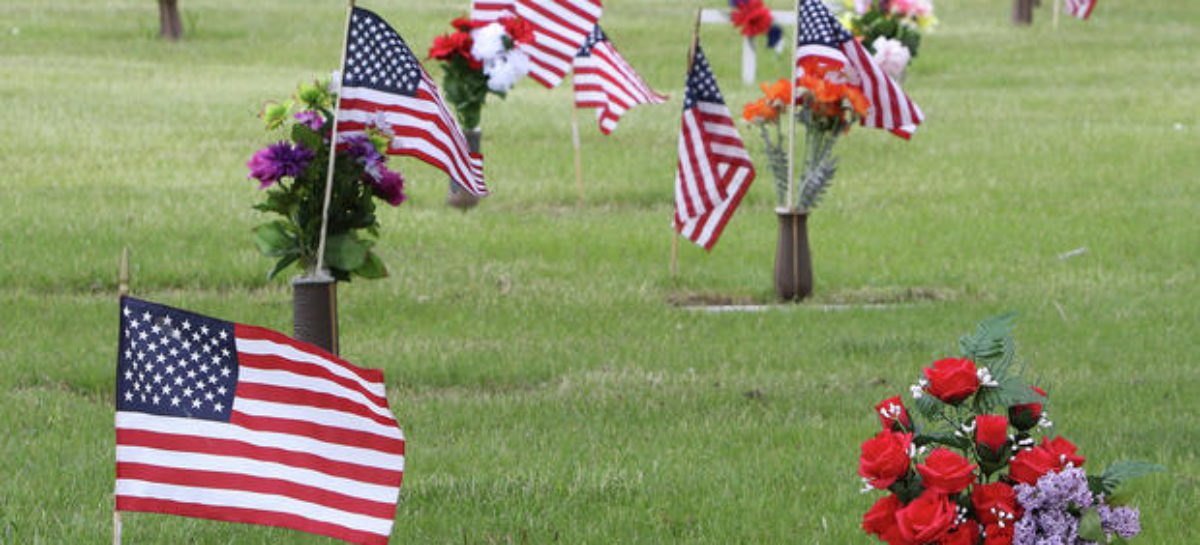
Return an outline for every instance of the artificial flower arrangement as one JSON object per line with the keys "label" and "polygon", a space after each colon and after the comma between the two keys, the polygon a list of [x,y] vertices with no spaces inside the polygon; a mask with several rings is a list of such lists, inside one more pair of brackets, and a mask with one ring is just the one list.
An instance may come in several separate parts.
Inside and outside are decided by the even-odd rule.
{"label": "artificial flower arrangement", "polygon": [[1052,427],[1045,409],[1048,399],[1045,390],[1027,384],[1014,369],[1014,345],[1011,333],[1011,314],[981,322],[975,333],[958,341],[964,357],[939,360],[923,370],[923,376],[911,389],[917,414],[911,414],[898,395],[875,406],[883,430],[862,444],[858,470],[867,492],[877,489],[886,491],[863,516],[862,529],[890,545],[1073,545],[1122,543],[1140,533],[1139,510],[1123,505],[1114,492],[1123,481],[1164,468],[1142,462],[1117,462],[1097,475],[1087,475],[1083,467],[1086,460],[1071,442],[1060,436],[1049,438],[1041,431]]}
{"label": "artificial flower arrangement", "polygon": [[[263,212],[278,214],[281,218],[261,224],[253,230],[255,241],[262,253],[278,260],[268,274],[270,279],[296,262],[307,275],[316,274],[317,256],[324,203],[334,105],[336,97],[329,81],[301,85],[294,97],[282,103],[267,103],[261,115],[268,131],[281,136],[278,141],[255,153],[248,163],[249,177],[258,181],[267,198],[253,207]],[[347,281],[352,277],[377,278],[387,275],[386,267],[371,249],[379,228],[373,199],[378,198],[396,207],[405,201],[404,180],[400,173],[387,169],[385,152],[391,138],[386,123],[378,122],[367,128],[367,136],[341,137],[336,154],[328,221],[325,260],[329,274],[338,280]]]}
{"label": "artificial flower arrangement", "polygon": [[730,17],[731,22],[744,37],[751,38],[766,34],[767,47],[774,48],[782,45],[783,29],[777,25],[773,24],[773,16],[770,8],[766,7],[762,0],[729,0],[731,10]]}
{"label": "artificial flower arrangement", "polygon": [[931,31],[938,23],[934,12],[932,0],[843,0],[846,9],[842,17],[842,22],[855,36],[859,37],[878,65],[895,80],[902,80],[908,65],[918,54],[922,33]]}
{"label": "artificial flower arrangement", "polygon": [[495,21],[481,21],[460,17],[452,21],[455,32],[437,37],[429,51],[429,57],[440,62],[444,72],[442,90],[455,111],[464,131],[479,128],[482,108],[489,92],[503,98],[517,81],[527,75],[532,66],[529,56],[516,46],[521,43],[532,43],[534,37],[532,25],[520,17],[507,16]]}
{"label": "artificial flower arrangement", "polygon": [[806,211],[813,209],[832,181],[836,168],[836,159],[831,150],[839,137],[849,131],[850,127],[867,113],[870,106],[852,70],[844,70],[813,57],[800,60],[803,74],[799,79],[800,88],[796,89],[794,115],[804,127],[804,149],[798,177],[789,175],[788,157],[781,120],[792,96],[791,83],[786,79],[761,84],[765,96],[743,106],[743,119],[758,129],[763,140],[775,182],[778,208],[783,210]]}

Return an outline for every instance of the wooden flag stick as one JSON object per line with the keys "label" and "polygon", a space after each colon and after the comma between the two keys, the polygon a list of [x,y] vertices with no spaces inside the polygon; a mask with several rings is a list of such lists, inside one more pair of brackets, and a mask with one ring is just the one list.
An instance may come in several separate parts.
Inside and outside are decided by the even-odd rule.
{"label": "wooden flag stick", "polygon": [[[333,113],[329,155],[327,165],[327,174],[317,257],[317,273],[325,271],[324,255],[326,246],[328,215],[331,198],[336,156],[337,136],[337,119],[340,108],[342,94],[339,81],[339,89]],[[349,31],[355,0],[347,0],[347,12],[340,57],[338,77],[344,79],[346,53]]]}
{"label": "wooden flag stick", "polygon": [[795,180],[794,170],[795,156],[794,144],[795,138],[796,112],[795,108],[796,96],[796,68],[798,52],[799,14],[801,0],[796,0],[792,18],[798,23],[794,27],[792,46],[792,57],[790,71],[790,96],[788,108],[789,116],[788,161],[788,176],[785,209],[791,210],[793,199]]}
{"label": "wooden flag stick", "polygon": [[[130,276],[129,267],[130,251],[128,247],[124,247],[122,253],[119,269],[118,284],[118,295],[121,297],[128,295],[130,291]],[[113,502],[113,545],[121,545],[122,539],[122,525],[121,512],[115,507],[116,496],[114,491]]]}
{"label": "wooden flag stick", "polygon": [[578,199],[577,205],[582,206],[584,202],[584,190],[582,168],[581,145],[579,123],[578,108],[572,104],[572,139],[574,150],[574,161]]}
{"label": "wooden flag stick", "polygon": [[1062,0],[1054,0],[1053,9],[1053,14],[1052,25],[1053,29],[1057,30],[1059,23],[1059,18],[1061,3]]}
{"label": "wooden flag stick", "polygon": [[[693,30],[692,40],[689,47],[686,78],[690,78],[698,46],[699,34],[703,9],[697,8]],[[674,235],[672,245],[669,270],[672,277],[678,276],[678,259],[679,231],[673,227]],[[686,102],[686,89],[684,101]]]}

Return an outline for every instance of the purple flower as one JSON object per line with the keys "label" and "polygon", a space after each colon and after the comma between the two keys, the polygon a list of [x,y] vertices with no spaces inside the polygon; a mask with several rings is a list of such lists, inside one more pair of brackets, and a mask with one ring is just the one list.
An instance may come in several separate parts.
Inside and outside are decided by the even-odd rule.
{"label": "purple flower", "polygon": [[372,186],[374,194],[378,197],[386,201],[393,206],[399,206],[408,198],[404,192],[404,178],[400,173],[391,171],[381,165],[380,170],[380,176],[372,179]]}
{"label": "purple flower", "polygon": [[347,153],[370,170],[384,163],[385,159],[376,149],[374,145],[367,136],[356,134],[343,139],[342,142],[346,147]]}
{"label": "purple flower", "polygon": [[1125,506],[1111,507],[1101,503],[1098,509],[1104,531],[1110,534],[1114,532],[1123,538],[1131,538],[1140,533],[1140,514],[1137,509]]}
{"label": "purple flower", "polygon": [[302,173],[314,156],[312,152],[303,146],[291,144],[285,141],[281,141],[255,153],[247,164],[250,171],[249,177],[260,180],[260,189],[264,189],[285,177],[297,177]]}
{"label": "purple flower", "polygon": [[294,113],[294,119],[298,122],[308,127],[314,131],[320,131],[325,122],[324,118],[317,112],[309,110],[307,110]]}

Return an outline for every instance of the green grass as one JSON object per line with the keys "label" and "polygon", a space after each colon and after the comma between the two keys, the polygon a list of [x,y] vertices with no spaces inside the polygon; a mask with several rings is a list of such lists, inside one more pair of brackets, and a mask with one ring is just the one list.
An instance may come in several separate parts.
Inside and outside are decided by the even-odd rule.
{"label": "green grass", "polygon": [[[528,82],[484,110],[484,148],[493,196],[465,215],[444,207],[445,176],[408,158],[392,161],[409,179],[411,202],[382,214],[381,255],[391,268],[390,278],[340,287],[343,356],[386,371],[392,405],[410,443],[394,541],[400,543],[870,543],[857,527],[872,499],[858,494],[857,447],[877,425],[870,406],[906,389],[922,365],[954,351],[954,340],[981,318],[1010,309],[1020,312],[1018,341],[1034,378],[1051,389],[1055,422],[1097,469],[1119,458],[1142,458],[1171,468],[1132,486],[1143,515],[1143,544],[1200,542],[1196,527],[1200,372],[1197,364],[1200,179],[1197,5],[1163,0],[1101,2],[1087,24],[1067,18],[1053,31],[1047,2],[1031,29],[1008,24],[1009,1],[939,0],[940,29],[927,37],[905,85],[929,118],[910,142],[858,128],[839,144],[842,170],[810,224],[817,284],[814,302],[760,313],[711,314],[678,308],[670,302],[691,296],[768,302],[776,225],[764,172],[711,255],[684,242],[678,278],[668,275],[672,183],[686,47],[695,1],[608,0],[603,25],[624,54],[671,103],[631,110],[613,136],[602,137],[584,117],[585,204],[577,205],[570,148],[570,89],[545,90]],[[153,1],[69,2],[0,4],[0,195],[0,489],[0,543],[99,543],[111,533],[116,266],[123,246],[132,248],[134,294],[224,318],[290,331],[289,287],[263,278],[271,263],[255,252],[248,229],[264,218],[249,208],[259,197],[243,163],[266,139],[254,114],[262,100],[284,97],[299,81],[326,74],[337,62],[344,4],[333,1],[183,0],[186,41],[161,44]],[[127,513],[127,543],[324,543],[329,541],[284,530]],[[421,52],[468,3],[379,0],[371,3]],[[740,49],[732,28],[704,27],[704,43],[733,110],[757,94],[738,83]],[[786,74],[787,59],[767,55],[758,70],[763,78]],[[1067,260],[1056,256],[1082,246],[1087,252]],[[853,305],[877,300],[898,302],[879,308]]]}

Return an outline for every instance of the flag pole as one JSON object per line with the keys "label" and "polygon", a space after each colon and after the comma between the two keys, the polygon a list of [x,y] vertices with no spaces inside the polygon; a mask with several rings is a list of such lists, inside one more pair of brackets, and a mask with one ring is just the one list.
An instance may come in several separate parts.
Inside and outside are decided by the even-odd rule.
{"label": "flag pole", "polygon": [[[118,285],[118,292],[119,298],[128,295],[130,291],[130,280],[129,265],[130,251],[127,245],[123,250],[119,268]],[[122,539],[122,519],[120,511],[116,508],[116,495],[114,489],[113,502],[113,545],[121,545]]]}
{"label": "flag pole", "polygon": [[1052,25],[1053,29],[1057,30],[1059,22],[1059,18],[1060,10],[1061,0],[1054,0],[1053,11],[1053,21]]}
{"label": "flag pole", "polygon": [[[698,45],[700,27],[703,8],[697,7],[691,44],[689,48],[686,78],[690,78]],[[678,275],[678,259],[679,231],[673,228],[674,235],[672,244],[670,264],[670,274],[673,278]],[[685,93],[685,103],[686,101],[686,91]]]}
{"label": "flag pole", "polygon": [[[342,94],[339,80],[338,85],[338,92],[333,113],[329,155],[327,163],[327,174],[317,257],[317,265],[316,270],[319,275],[325,271],[324,255],[326,246],[328,217],[331,198],[336,156],[337,136],[337,119],[340,108]],[[346,52],[350,24],[355,0],[347,0],[347,12],[340,57],[338,77],[344,79]]]}
{"label": "flag pole", "polygon": [[581,145],[578,112],[578,107],[572,103],[572,139],[574,150],[574,161],[578,199],[578,205],[582,206],[584,202],[584,192],[582,168]]}
{"label": "flag pole", "polygon": [[794,28],[792,46],[793,52],[790,69],[790,79],[789,83],[790,95],[788,110],[789,114],[788,159],[788,180],[786,194],[785,208],[790,211],[792,207],[795,179],[794,173],[795,153],[794,149],[796,117],[795,105],[796,97],[796,67],[798,51],[799,15],[801,0],[796,0],[793,14]]}

